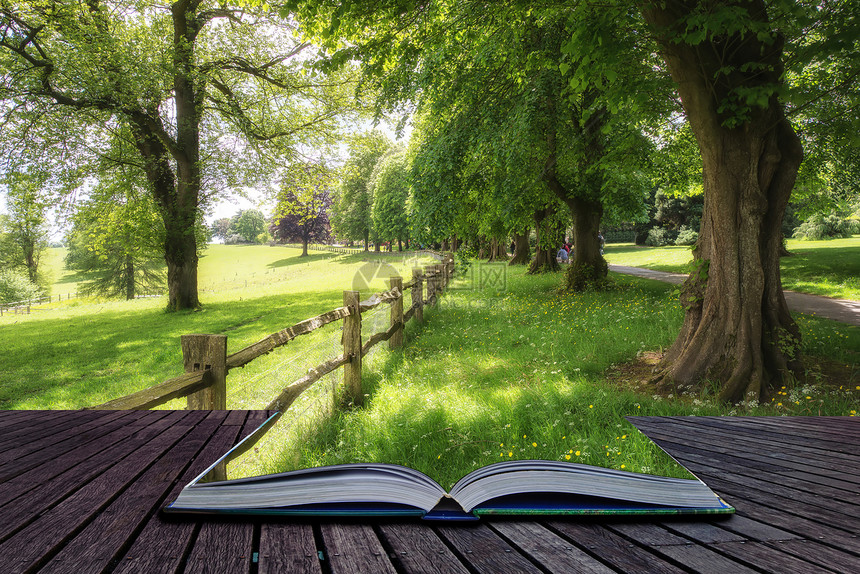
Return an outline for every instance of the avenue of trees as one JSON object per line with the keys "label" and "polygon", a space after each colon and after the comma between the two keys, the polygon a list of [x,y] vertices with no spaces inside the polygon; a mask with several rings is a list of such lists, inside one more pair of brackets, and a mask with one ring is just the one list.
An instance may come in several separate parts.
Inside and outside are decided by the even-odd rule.
{"label": "avenue of trees", "polygon": [[[271,189],[278,205],[271,221],[251,209],[208,228],[215,237],[258,241],[268,231],[278,241],[308,243],[333,239],[351,244],[431,245],[467,249],[491,260],[505,260],[513,242],[512,264],[528,264],[530,274],[558,270],[555,251],[568,238],[575,246],[564,284],[571,291],[604,288],[608,271],[597,235],[608,227],[625,227],[650,244],[692,244],[695,268],[680,291],[686,319],[674,344],[664,355],[655,379],[670,385],[698,385],[704,380],[719,381],[724,401],[760,400],[801,369],[799,332],[782,295],[779,264],[786,236],[836,236],[854,232],[859,211],[860,5],[850,0],[627,0],[545,2],[454,0],[292,0],[273,11],[264,3],[185,0],[162,4],[92,0],[84,4],[0,0],[0,58],[5,170],[25,180],[48,169],[52,176],[35,198],[43,206],[78,193],[69,244],[86,243],[89,256],[111,279],[100,289],[128,295],[150,280],[155,256],[166,262],[170,309],[197,308],[196,268],[207,206],[227,190],[250,186]],[[371,114],[410,118],[413,129],[408,145],[395,144],[379,131],[345,130],[348,121]]]}
{"label": "avenue of trees", "polygon": [[[491,238],[508,237],[524,228],[530,211],[538,225],[542,212],[557,213],[560,202],[569,209],[574,228],[575,257],[567,276],[571,290],[599,284],[607,269],[597,247],[596,233],[605,216],[628,218],[660,176],[653,159],[671,138],[657,137],[686,123],[699,152],[698,171],[705,201],[694,255],[697,269],[683,286],[684,324],[674,345],[664,356],[659,380],[689,386],[706,379],[721,381],[723,400],[759,399],[793,373],[800,374],[799,330],[788,312],[780,282],[779,259],[783,245],[782,222],[796,182],[821,196],[821,182],[838,191],[856,172],[856,137],[846,125],[856,123],[858,62],[858,7],[852,2],[793,2],[774,0],[551,2],[538,7],[526,2],[417,1],[339,2],[320,0],[289,5],[332,52],[331,65],[359,60],[367,83],[377,90],[379,106],[390,109],[413,103],[424,116],[417,135],[421,143],[413,162],[413,199],[418,217],[414,233],[431,228],[444,237],[476,228]],[[817,144],[812,160],[801,173],[804,142]],[[833,168],[844,170],[833,184]]]}

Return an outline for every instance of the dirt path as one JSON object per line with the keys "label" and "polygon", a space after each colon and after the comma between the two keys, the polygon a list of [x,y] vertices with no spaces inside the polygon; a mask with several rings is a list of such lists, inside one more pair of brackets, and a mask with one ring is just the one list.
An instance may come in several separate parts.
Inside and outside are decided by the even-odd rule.
{"label": "dirt path", "polygon": [[[837,299],[788,291],[784,291],[785,297],[790,309],[796,312],[818,316],[856,326],[860,326],[860,301]],[[688,276],[684,274],[661,272],[643,268],[615,265],[609,265],[610,271],[676,284],[681,284]]]}

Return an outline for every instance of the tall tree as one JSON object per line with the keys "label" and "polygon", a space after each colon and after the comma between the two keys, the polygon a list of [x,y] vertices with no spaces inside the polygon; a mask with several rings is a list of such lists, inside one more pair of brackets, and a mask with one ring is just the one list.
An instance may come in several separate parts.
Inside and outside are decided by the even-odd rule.
{"label": "tall tree", "polygon": [[701,232],[694,254],[697,267],[684,284],[682,299],[686,312],[680,335],[664,357],[661,378],[676,384],[694,384],[707,377],[723,382],[719,397],[725,400],[760,399],[793,373],[799,374],[800,333],[787,308],[780,281],[781,223],[803,155],[801,143],[785,114],[780,95],[784,89],[783,52],[786,38],[773,19],[784,5],[768,6],[763,0],[722,0],[703,3],[679,0],[647,4],[642,12],[657,37],[662,54],[674,79],[702,157],[704,194],[705,198]]}
{"label": "tall tree", "polygon": [[231,231],[239,235],[245,241],[249,243],[253,243],[257,242],[257,238],[266,231],[266,223],[262,212],[256,209],[249,209],[247,210],[242,210],[237,214],[232,222]]}
{"label": "tall tree", "polygon": [[210,234],[212,238],[219,238],[224,242],[230,234],[230,232],[233,221],[230,217],[227,217],[216,219],[210,226]]}
{"label": "tall tree", "polygon": [[335,184],[335,178],[331,169],[321,162],[305,162],[291,165],[281,184],[281,189],[278,195],[275,221],[270,229],[273,237],[281,242],[298,241],[302,243],[302,257],[308,256],[308,243],[313,242],[325,242],[329,240],[331,231],[329,220],[329,212],[332,206],[332,190]]}
{"label": "tall tree", "polygon": [[8,175],[3,182],[6,188],[6,204],[8,215],[4,220],[3,236],[0,240],[2,248],[0,263],[10,268],[20,268],[26,271],[29,281],[35,284],[44,283],[40,274],[41,259],[48,245],[47,205],[40,191],[40,178],[30,173],[14,173]]}
{"label": "tall tree", "polygon": [[397,241],[399,251],[403,251],[403,242],[409,239],[409,229],[408,212],[410,183],[409,178],[409,172],[410,168],[406,151],[401,148],[394,148],[391,152],[382,157],[375,168],[371,178],[370,189],[373,200],[372,213],[373,225],[378,237],[382,241]]}
{"label": "tall tree", "polygon": [[385,135],[377,130],[353,136],[348,145],[350,157],[342,168],[341,184],[338,190],[332,220],[334,231],[338,237],[352,241],[363,241],[365,251],[369,250],[369,244],[373,228],[372,213],[373,202],[369,187],[373,170],[379,160],[391,147],[391,143]]}
{"label": "tall tree", "polygon": [[163,256],[164,227],[153,200],[146,190],[145,180],[138,173],[136,178],[127,172],[117,170],[103,176],[86,201],[79,203],[72,218],[72,228],[67,237],[66,267],[81,271],[86,278],[80,290],[85,293],[133,300],[137,295],[162,293],[165,285],[164,261]]}
{"label": "tall tree", "polygon": [[[101,126],[118,122],[130,131],[152,194],[160,210],[165,230],[164,255],[168,270],[169,310],[196,308],[199,304],[197,285],[198,244],[195,229],[206,192],[203,181],[216,169],[202,145],[209,140],[214,150],[239,143],[245,158],[258,151],[262,143],[277,140],[283,153],[292,154],[299,137],[326,126],[335,130],[334,118],[346,105],[346,79],[317,77],[295,58],[307,47],[289,23],[266,19],[267,11],[244,3],[228,3],[205,0],[180,0],[170,3],[128,3],[115,0],[91,0],[85,3],[45,3],[40,0],[0,3],[0,47],[4,52],[6,111],[48,113],[63,107]],[[232,131],[232,138],[220,135]]]}

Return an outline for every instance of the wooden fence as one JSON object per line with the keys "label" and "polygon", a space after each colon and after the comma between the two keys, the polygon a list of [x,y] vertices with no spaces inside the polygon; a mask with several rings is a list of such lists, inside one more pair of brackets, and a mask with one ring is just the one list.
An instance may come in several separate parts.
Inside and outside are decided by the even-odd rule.
{"label": "wooden fence", "polygon": [[[362,359],[372,347],[387,340],[391,349],[402,346],[404,325],[413,318],[423,322],[424,305],[434,305],[450,281],[454,267],[453,257],[446,253],[438,264],[420,269],[414,268],[412,280],[404,284],[401,277],[390,277],[390,290],[375,294],[364,301],[359,301],[359,291],[344,291],[342,306],[279,331],[235,353],[227,355],[227,335],[183,334],[181,341],[185,373],[153,387],[92,407],[96,409],[149,409],[177,398],[187,397],[187,409],[218,410],[226,409],[227,375],[231,369],[241,367],[300,336],[338,320],[343,320],[342,354],[310,369],[306,375],[286,386],[264,409],[283,412],[307,389],[322,377],[340,367],[344,368],[343,380],[346,401],[361,404],[363,400],[361,381],[361,369]],[[362,314],[384,303],[391,303],[390,326],[387,330],[374,334],[363,343],[361,337]],[[404,312],[404,292],[411,289],[412,305]]]}

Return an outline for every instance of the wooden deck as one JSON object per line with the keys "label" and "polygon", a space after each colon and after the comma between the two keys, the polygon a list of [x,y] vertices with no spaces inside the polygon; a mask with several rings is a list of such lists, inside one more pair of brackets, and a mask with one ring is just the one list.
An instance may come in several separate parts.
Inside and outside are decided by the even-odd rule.
{"label": "wooden deck", "polygon": [[0,568],[1,572],[242,573],[356,573],[653,572],[778,573],[859,572],[860,564],[860,418],[757,418],[637,417],[630,420],[737,508],[737,515],[725,520],[656,522],[549,520],[525,521],[483,521],[475,526],[432,526],[418,522],[317,523],[264,519],[240,520],[164,520],[158,511],[189,480],[265,419],[263,411],[0,411]]}

